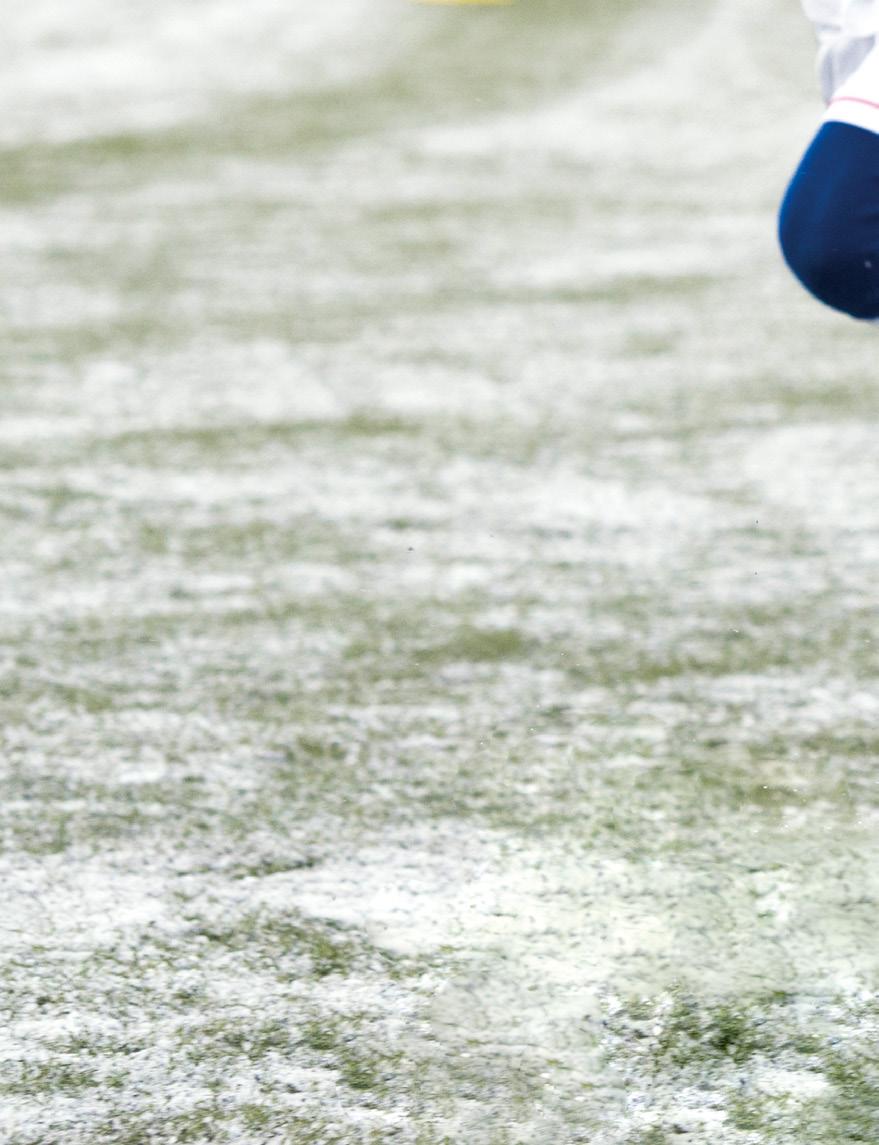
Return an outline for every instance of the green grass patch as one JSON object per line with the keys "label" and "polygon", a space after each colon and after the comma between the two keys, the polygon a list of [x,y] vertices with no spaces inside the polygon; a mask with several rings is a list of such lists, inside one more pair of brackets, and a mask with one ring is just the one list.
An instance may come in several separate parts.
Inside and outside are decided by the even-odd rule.
{"label": "green grass patch", "polygon": [[245,961],[265,969],[272,968],[281,978],[307,976],[321,979],[336,975],[347,976],[363,961],[375,957],[377,952],[356,935],[333,923],[296,917],[282,918],[253,913],[226,927],[196,924],[192,931],[193,938],[206,944],[208,949],[217,948],[242,956]]}
{"label": "green grass patch", "polygon": [[103,1085],[104,1081],[94,1069],[74,1061],[55,1061],[25,1064],[18,1070],[18,1076],[7,1079],[0,1075],[0,1093],[10,1097],[24,1097],[48,1099],[58,1095],[78,1095],[87,1090],[91,1090]]}

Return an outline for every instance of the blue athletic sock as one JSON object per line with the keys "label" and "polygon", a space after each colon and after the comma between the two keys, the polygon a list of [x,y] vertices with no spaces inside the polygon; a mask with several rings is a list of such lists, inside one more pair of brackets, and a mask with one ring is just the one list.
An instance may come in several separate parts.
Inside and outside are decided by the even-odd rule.
{"label": "blue athletic sock", "polygon": [[822,126],[802,160],[787,191],[780,211],[779,232],[781,247],[788,265],[803,285],[823,303],[859,319],[879,319],[879,134],[844,123],[828,122]]}

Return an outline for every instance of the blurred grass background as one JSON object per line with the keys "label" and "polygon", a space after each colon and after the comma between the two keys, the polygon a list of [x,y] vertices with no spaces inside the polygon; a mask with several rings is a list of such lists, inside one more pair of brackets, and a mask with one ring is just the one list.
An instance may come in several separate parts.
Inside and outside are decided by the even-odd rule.
{"label": "blurred grass background", "polygon": [[786,277],[773,242],[775,202],[816,117],[808,31],[783,4],[527,1],[488,10],[343,0],[327,11],[260,0],[247,13],[221,0],[188,6],[37,1],[8,21],[0,226],[2,609],[3,1044],[0,1125],[9,1142],[574,1142],[656,1145],[679,1137],[714,1143],[870,1141],[875,1125],[875,730],[874,559],[877,531],[875,347],[865,332],[816,308]]}

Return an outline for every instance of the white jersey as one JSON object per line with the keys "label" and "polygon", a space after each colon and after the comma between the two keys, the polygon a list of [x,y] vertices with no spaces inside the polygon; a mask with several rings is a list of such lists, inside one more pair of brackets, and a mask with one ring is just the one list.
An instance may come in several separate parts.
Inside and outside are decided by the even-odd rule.
{"label": "white jersey", "polygon": [[838,97],[843,87],[859,71],[874,48],[879,30],[879,0],[802,0],[806,14],[813,24],[819,41],[818,73],[821,90],[825,103],[830,104]]}
{"label": "white jersey", "polygon": [[879,30],[879,0],[803,0],[803,6],[807,15],[819,31],[825,29],[853,37],[861,37],[874,36]]}

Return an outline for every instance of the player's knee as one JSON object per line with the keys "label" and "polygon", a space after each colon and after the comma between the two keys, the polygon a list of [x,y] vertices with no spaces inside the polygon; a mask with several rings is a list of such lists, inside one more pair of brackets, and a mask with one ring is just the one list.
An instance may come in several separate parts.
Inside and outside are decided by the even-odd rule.
{"label": "player's knee", "polygon": [[788,200],[782,209],[779,231],[782,250],[789,267],[805,288],[820,301],[857,319],[871,319],[879,317],[879,253],[874,260],[858,234],[848,234],[833,218],[819,217]]}

